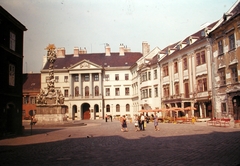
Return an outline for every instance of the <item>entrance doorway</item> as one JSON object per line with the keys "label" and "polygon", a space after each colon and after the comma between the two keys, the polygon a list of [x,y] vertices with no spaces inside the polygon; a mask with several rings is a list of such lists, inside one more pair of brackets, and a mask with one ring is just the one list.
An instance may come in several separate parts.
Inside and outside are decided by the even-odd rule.
{"label": "entrance doorway", "polygon": [[82,117],[81,115],[82,119],[86,120],[89,119],[90,119],[90,105],[87,103],[83,103],[81,107],[81,109]]}

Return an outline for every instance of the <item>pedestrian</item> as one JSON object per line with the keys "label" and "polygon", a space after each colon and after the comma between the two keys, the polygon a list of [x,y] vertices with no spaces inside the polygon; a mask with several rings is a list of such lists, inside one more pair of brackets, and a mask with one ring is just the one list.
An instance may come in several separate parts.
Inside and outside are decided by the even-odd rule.
{"label": "pedestrian", "polygon": [[125,115],[123,115],[122,120],[122,127],[121,131],[126,131],[127,132],[128,131],[127,127],[127,123]]}
{"label": "pedestrian", "polygon": [[105,120],[107,123],[108,116],[106,113]]}
{"label": "pedestrian", "polygon": [[155,131],[159,131],[158,122],[158,116],[156,115],[156,111],[154,114],[154,123]]}
{"label": "pedestrian", "polygon": [[142,129],[144,132],[145,128],[144,124],[145,122],[145,118],[144,114],[141,114],[141,117],[140,117]]}
{"label": "pedestrian", "polygon": [[110,115],[111,123],[112,121],[112,115]]}
{"label": "pedestrian", "polygon": [[138,120],[138,124],[139,130],[142,130],[141,118],[141,114],[137,116]]}
{"label": "pedestrian", "polygon": [[138,115],[135,115],[134,123],[135,129],[135,131],[138,131],[139,129],[139,122]]}

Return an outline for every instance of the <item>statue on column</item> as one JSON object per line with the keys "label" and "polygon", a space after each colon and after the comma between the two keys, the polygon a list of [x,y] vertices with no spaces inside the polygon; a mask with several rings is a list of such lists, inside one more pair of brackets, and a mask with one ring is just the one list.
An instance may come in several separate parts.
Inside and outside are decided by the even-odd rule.
{"label": "statue on column", "polygon": [[46,104],[46,98],[51,98],[55,97],[57,101],[56,102],[60,104],[63,104],[64,102],[64,98],[61,92],[61,91],[57,93],[56,92],[54,84],[55,81],[54,76],[54,63],[56,60],[56,52],[55,50],[56,48],[54,44],[49,44],[46,49],[47,51],[47,59],[49,63],[49,78],[47,84],[47,92],[41,89],[40,92],[40,93],[37,97],[37,104]]}

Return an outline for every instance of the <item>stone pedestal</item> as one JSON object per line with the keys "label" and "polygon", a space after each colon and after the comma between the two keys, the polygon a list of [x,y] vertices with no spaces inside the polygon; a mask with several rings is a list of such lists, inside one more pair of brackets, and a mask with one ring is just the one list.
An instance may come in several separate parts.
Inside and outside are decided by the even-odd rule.
{"label": "stone pedestal", "polygon": [[67,110],[67,106],[65,105],[47,104],[38,105],[40,104],[36,105],[36,113],[35,118],[37,119],[37,123],[41,123],[56,122],[61,122],[66,121],[66,117],[65,115]]}

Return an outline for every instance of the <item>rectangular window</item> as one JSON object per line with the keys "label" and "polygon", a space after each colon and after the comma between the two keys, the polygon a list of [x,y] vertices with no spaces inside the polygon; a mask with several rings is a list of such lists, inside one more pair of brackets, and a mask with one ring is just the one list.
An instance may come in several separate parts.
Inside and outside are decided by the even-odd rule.
{"label": "rectangular window", "polygon": [[184,88],[185,94],[185,98],[189,98],[189,88],[188,83],[184,83],[184,86],[185,90]]}
{"label": "rectangular window", "polygon": [[163,87],[164,91],[164,97],[169,97],[170,96],[169,87],[170,86],[167,86]]}
{"label": "rectangular window", "polygon": [[231,68],[232,74],[232,79],[233,83],[237,83],[238,81],[238,73],[236,65],[235,67],[233,67]]}
{"label": "rectangular window", "polygon": [[125,88],[125,95],[128,96],[129,94],[129,88],[127,88],[129,87]]}
{"label": "rectangular window", "polygon": [[36,104],[36,97],[31,97],[30,100],[31,105],[32,104]]}
{"label": "rectangular window", "polygon": [[225,70],[220,70],[219,72],[220,82],[221,87],[222,86],[226,84],[226,79]]}
{"label": "rectangular window", "polygon": [[99,81],[99,74],[94,74],[94,81]]}
{"label": "rectangular window", "polygon": [[49,76],[46,76],[45,79],[45,80],[47,84],[50,80]]}
{"label": "rectangular window", "polygon": [[64,76],[64,82],[68,82],[68,76]]}
{"label": "rectangular window", "polygon": [[231,34],[229,37],[229,50],[231,50],[235,49],[235,39],[234,34]]}
{"label": "rectangular window", "polygon": [[16,37],[15,33],[11,32],[10,33],[10,49],[14,51],[15,51],[16,43]]}
{"label": "rectangular window", "polygon": [[151,80],[151,72],[149,70],[148,75],[148,80]]}
{"label": "rectangular window", "polygon": [[74,82],[79,82],[79,75],[74,75]]}
{"label": "rectangular window", "polygon": [[224,54],[223,53],[223,41],[221,40],[219,41],[218,42],[218,55]]}
{"label": "rectangular window", "polygon": [[196,65],[199,66],[201,64],[200,59],[200,53],[197,53],[196,56]]}
{"label": "rectangular window", "polygon": [[129,74],[125,74],[125,80],[129,80]]}
{"label": "rectangular window", "polygon": [[88,82],[89,80],[89,74],[85,74],[84,77],[84,81]]}
{"label": "rectangular window", "polygon": [[183,70],[187,70],[188,65],[187,62],[187,58],[184,58],[183,61]]}
{"label": "rectangular window", "polygon": [[59,82],[59,76],[55,76],[55,82]]}
{"label": "rectangular window", "polygon": [[178,63],[176,62],[174,62],[174,73],[178,73]]}
{"label": "rectangular window", "polygon": [[120,96],[120,89],[119,88],[115,88],[115,96]]}
{"label": "rectangular window", "polygon": [[105,90],[106,96],[110,96],[110,88],[106,88],[106,92]]}
{"label": "rectangular window", "polygon": [[9,64],[9,85],[11,86],[15,86],[15,65],[11,64]]}
{"label": "rectangular window", "polygon": [[207,91],[207,78],[200,78],[202,79],[198,79],[198,86],[197,90],[198,92],[202,92]]}
{"label": "rectangular window", "polygon": [[143,89],[142,92],[142,98],[148,98],[148,89]]}
{"label": "rectangular window", "polygon": [[143,76],[143,81],[147,81],[147,72],[144,72],[142,76]]}
{"label": "rectangular window", "polygon": [[66,88],[64,91],[64,97],[68,97],[68,90]]}
{"label": "rectangular window", "polygon": [[155,97],[158,97],[158,88],[156,86],[154,89]]}
{"label": "rectangular window", "polygon": [[154,70],[154,79],[157,79],[157,70]]}
{"label": "rectangular window", "polygon": [[152,89],[149,89],[149,98],[153,97],[152,96]]}
{"label": "rectangular window", "polygon": [[168,66],[163,66],[163,76],[168,76],[169,75],[168,70]]}
{"label": "rectangular window", "polygon": [[175,94],[178,95],[179,95],[179,84],[175,84]]}
{"label": "rectangular window", "polygon": [[105,74],[105,81],[109,81],[109,74]]}
{"label": "rectangular window", "polygon": [[201,51],[201,56],[200,54],[201,58],[200,56],[201,64],[205,64],[206,62],[205,55],[205,51]]}
{"label": "rectangular window", "polygon": [[119,74],[115,74],[115,80],[119,80]]}

